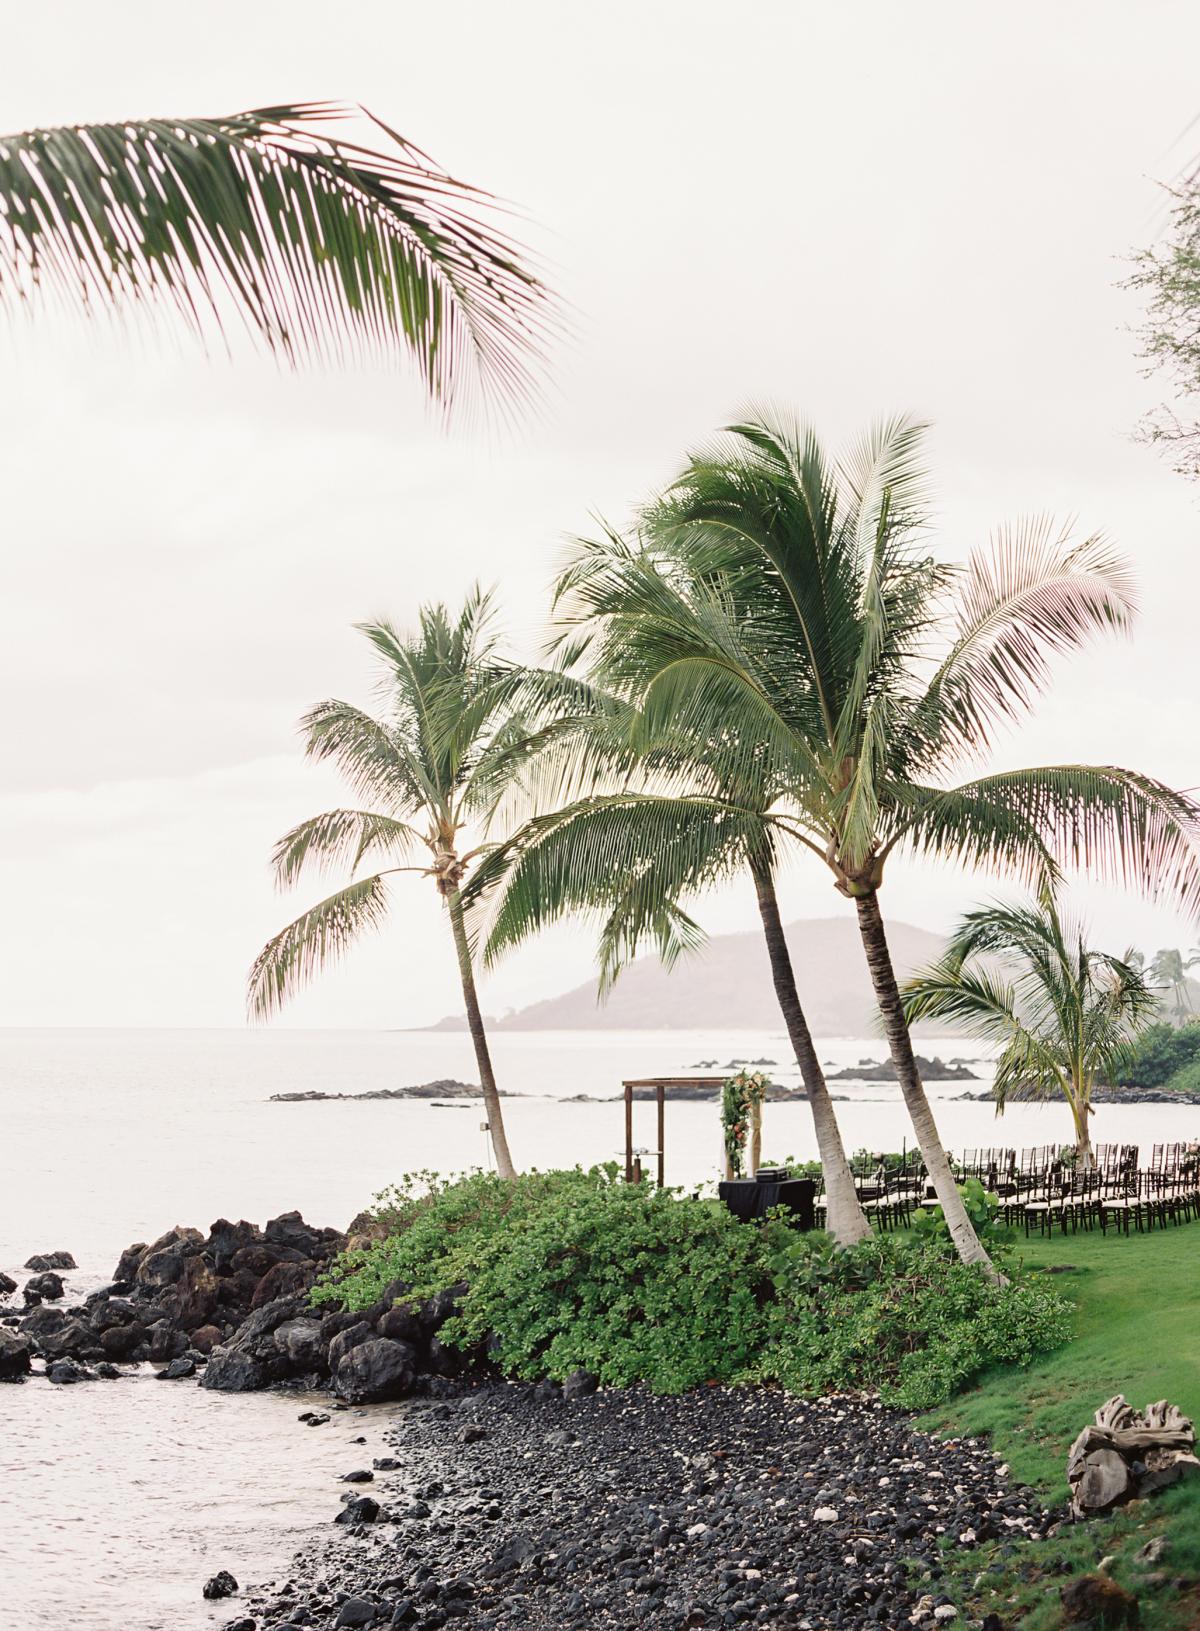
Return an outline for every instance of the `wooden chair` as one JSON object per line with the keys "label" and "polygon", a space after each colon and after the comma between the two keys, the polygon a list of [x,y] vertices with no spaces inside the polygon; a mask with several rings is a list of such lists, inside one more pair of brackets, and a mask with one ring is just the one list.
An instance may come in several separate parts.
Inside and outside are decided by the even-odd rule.
{"label": "wooden chair", "polygon": [[1064,1234],[1068,1218],[1068,1208],[1060,1180],[1047,1163],[1028,1198],[1024,1202],[1022,1213],[1026,1238],[1035,1222],[1043,1235],[1052,1235],[1056,1221]]}
{"label": "wooden chair", "polygon": [[885,1166],[880,1166],[875,1177],[876,1195],[861,1202],[867,1215],[882,1232],[899,1227],[906,1227],[911,1223],[912,1201],[909,1192],[898,1185]]}
{"label": "wooden chair", "polygon": [[1132,1175],[1124,1168],[1114,1180],[1103,1182],[1099,1210],[1102,1232],[1107,1232],[1108,1223],[1113,1221],[1119,1232],[1129,1235],[1131,1221],[1138,1232],[1142,1232],[1148,1222],[1152,1225],[1153,1219],[1149,1209],[1147,1175],[1135,1171]]}

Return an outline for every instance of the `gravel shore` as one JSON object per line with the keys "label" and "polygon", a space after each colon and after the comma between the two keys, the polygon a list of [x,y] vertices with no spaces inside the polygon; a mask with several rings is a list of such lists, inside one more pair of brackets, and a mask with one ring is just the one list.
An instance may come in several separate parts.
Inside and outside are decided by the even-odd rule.
{"label": "gravel shore", "polygon": [[799,1400],[772,1390],[709,1388],[668,1399],[637,1390],[588,1392],[581,1380],[571,1389],[490,1384],[444,1399],[413,1401],[398,1408],[387,1455],[353,1468],[331,1537],[298,1556],[286,1582],[246,1600],[227,1625],[240,1631],[283,1631],[283,1627],[410,1627],[425,1631],[448,1624],[484,1631],[527,1629],[756,1626],[823,1630],[953,1624],[955,1611],[938,1592],[938,1546],[948,1536],[960,1548],[1007,1533],[1016,1541],[1045,1533],[1058,1515],[1044,1511],[1030,1492],[1014,1485],[982,1439],[938,1440],[916,1431],[909,1416],[863,1399]]}

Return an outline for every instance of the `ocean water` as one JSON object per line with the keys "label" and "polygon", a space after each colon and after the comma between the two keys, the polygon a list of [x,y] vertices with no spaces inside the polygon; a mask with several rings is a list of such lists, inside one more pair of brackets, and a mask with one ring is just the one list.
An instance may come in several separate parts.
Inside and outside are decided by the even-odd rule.
{"label": "ocean water", "polygon": [[[34,1252],[69,1249],[81,1267],[68,1278],[68,1299],[106,1281],[124,1245],[154,1238],[176,1223],[205,1227],[220,1215],[257,1221],[296,1207],[313,1223],[342,1227],[379,1191],[406,1172],[488,1165],[479,1104],[396,1101],[271,1104],[273,1092],[357,1092],[449,1077],[476,1080],[466,1035],[392,1032],[0,1031],[0,1267],[20,1279],[23,1261]],[[338,1475],[365,1461],[389,1407],[335,1414],[329,1426],[311,1430],[296,1424],[305,1403],[294,1397],[211,1395],[188,1382],[159,1384],[148,1367],[138,1377],[61,1389],[39,1381],[0,1388],[0,1570],[7,1621],[28,1631],[183,1631],[224,1623],[233,1605],[203,1602],[202,1581],[225,1566],[245,1585],[284,1570],[293,1551],[338,1511]],[[782,1033],[498,1033],[493,1047],[500,1086],[514,1095],[504,1110],[517,1164],[538,1167],[616,1159],[623,1143],[622,1078],[692,1072],[703,1060],[774,1059],[770,1074],[790,1086],[799,1080]],[[964,1084],[930,1084],[944,1138],[952,1146],[1065,1142],[1071,1125],[1062,1105],[1014,1106],[999,1123],[987,1104],[952,1102]],[[848,1148],[897,1148],[911,1136],[897,1088],[850,1082],[833,1086]],[[675,1103],[666,1107],[667,1182],[688,1185],[717,1176],[721,1144],[714,1105]],[[1200,1137],[1200,1107],[1099,1107],[1093,1137],[1141,1144]],[[806,1105],[767,1105],[763,1149],[772,1157],[816,1154]],[[879,1040],[825,1039],[818,1049],[835,1069],[884,1054]],[[635,1106],[635,1140],[654,1144],[654,1105]],[[922,1050],[970,1054],[970,1047],[951,1042]],[[602,1102],[564,1103],[580,1093]]]}

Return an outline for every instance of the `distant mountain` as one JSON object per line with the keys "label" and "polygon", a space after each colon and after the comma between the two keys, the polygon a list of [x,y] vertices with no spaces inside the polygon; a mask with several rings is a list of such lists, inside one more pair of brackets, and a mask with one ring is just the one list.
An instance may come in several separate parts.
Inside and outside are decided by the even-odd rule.
{"label": "distant mountain", "polygon": [[[701,954],[683,960],[668,974],[655,956],[640,957],[622,974],[606,1003],[598,1004],[594,980],[488,1023],[496,1030],[692,1029],[782,1029],[763,937],[756,931],[712,937]],[[796,921],[785,930],[809,1026],[816,1036],[867,1036],[876,1030],[876,1012],[855,917],[849,914],[834,918]],[[888,924],[888,937],[899,976],[905,976],[941,953],[942,938],[907,923]],[[429,1030],[465,1030],[461,1016],[446,1016]]]}

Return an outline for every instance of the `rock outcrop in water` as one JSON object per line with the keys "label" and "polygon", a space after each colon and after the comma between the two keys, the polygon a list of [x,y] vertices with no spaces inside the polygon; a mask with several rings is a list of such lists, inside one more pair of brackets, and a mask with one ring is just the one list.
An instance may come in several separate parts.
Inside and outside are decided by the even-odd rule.
{"label": "rock outcrop in water", "polygon": [[455,1308],[461,1287],[416,1304],[406,1302],[408,1286],[396,1281],[372,1307],[358,1312],[314,1310],[308,1296],[316,1279],[364,1221],[355,1219],[350,1234],[312,1227],[293,1211],[270,1221],[261,1230],[251,1223],[217,1220],[207,1234],[178,1226],[152,1243],[136,1243],[122,1253],[112,1283],[73,1307],[53,1307],[41,1302],[0,1319],[0,1380],[24,1380],[35,1357],[44,1362],[49,1379],[63,1383],[114,1375],[113,1363],[154,1362],[165,1380],[182,1380],[200,1372],[201,1386],[219,1391],[248,1392],[282,1384],[326,1387],[351,1404],[397,1399],[442,1379],[484,1369],[484,1353],[461,1354],[442,1343],[438,1333]]}
{"label": "rock outcrop in water", "polygon": [[31,1368],[32,1344],[28,1338],[16,1331],[0,1328],[0,1382],[21,1381]]}
{"label": "rock outcrop in water", "polygon": [[273,1219],[261,1230],[250,1222],[219,1219],[206,1236],[197,1229],[176,1227],[153,1242],[132,1245],[121,1254],[112,1283],[71,1307],[47,1306],[49,1298],[61,1303],[66,1289],[59,1273],[50,1270],[32,1278],[25,1289],[28,1312],[5,1316],[4,1324],[19,1331],[37,1356],[50,1363],[65,1358],[84,1362],[169,1363],[190,1353],[201,1359],[219,1344],[233,1340],[250,1315],[279,1298],[305,1293],[347,1238],[337,1230],[313,1228],[295,1211]]}
{"label": "rock outcrop in water", "polygon": [[[898,1082],[898,1072],[894,1062],[890,1057],[883,1061],[861,1060],[858,1065],[827,1073],[827,1081],[849,1080],[868,1082]],[[915,1060],[921,1079],[926,1082],[942,1081],[977,1080],[976,1073],[960,1062],[947,1063],[937,1056],[931,1059],[917,1054]]]}
{"label": "rock outcrop in water", "polygon": [[[482,1090],[478,1085],[465,1083],[454,1079],[440,1079],[426,1083],[394,1088],[381,1088],[352,1093],[344,1093],[313,1090],[285,1092],[271,1095],[268,1102],[283,1103],[297,1103],[339,1101],[370,1101],[416,1099],[421,1100],[436,1100],[447,1099],[478,1100],[482,1099]],[[526,1096],[498,1089],[498,1097],[509,1098]]]}
{"label": "rock outcrop in water", "polygon": [[48,1271],[75,1271],[78,1266],[72,1254],[66,1251],[51,1251],[53,1252],[32,1255],[23,1265],[26,1270],[37,1273]]}

